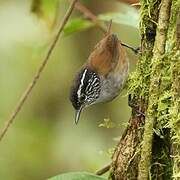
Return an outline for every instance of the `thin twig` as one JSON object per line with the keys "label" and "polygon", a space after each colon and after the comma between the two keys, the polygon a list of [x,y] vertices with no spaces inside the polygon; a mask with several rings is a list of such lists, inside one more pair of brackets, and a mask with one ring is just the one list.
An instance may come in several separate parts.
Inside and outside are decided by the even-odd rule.
{"label": "thin twig", "polygon": [[77,2],[75,6],[76,9],[84,14],[85,17],[90,19],[94,22],[97,22],[98,20],[96,16],[96,15],[93,14],[89,9],[79,2]]}
{"label": "thin twig", "polygon": [[139,6],[141,6],[141,3],[140,2],[138,3],[131,4],[132,7]]}
{"label": "thin twig", "polygon": [[112,31],[112,19],[111,19],[108,26],[107,34],[110,34]]}
{"label": "thin twig", "polygon": [[117,0],[115,1],[122,2],[130,4],[138,3],[140,1],[138,0]]}
{"label": "thin twig", "polygon": [[101,24],[96,15],[91,12],[88,8],[79,2],[77,4],[76,2],[75,8],[80,12],[90,21],[96,25],[103,33],[107,33],[107,28]]}
{"label": "thin twig", "polygon": [[29,96],[40,77],[46,65],[49,60],[54,48],[55,48],[56,45],[60,35],[62,32],[64,27],[68,20],[70,16],[71,15],[76,3],[79,0],[73,0],[70,5],[59,27],[59,29],[56,36],[55,36],[54,40],[51,45],[45,57],[40,66],[35,74],[35,75],[32,81],[28,86],[24,93],[22,95],[14,110],[7,121],[6,121],[4,126],[0,134],[0,141],[1,141],[7,132],[11,124],[14,122],[15,118],[22,108],[25,102]]}
{"label": "thin twig", "polygon": [[111,167],[111,163],[108,164],[99,170],[98,171],[97,170],[95,174],[99,176],[103,175],[104,174],[109,171],[110,167]]}

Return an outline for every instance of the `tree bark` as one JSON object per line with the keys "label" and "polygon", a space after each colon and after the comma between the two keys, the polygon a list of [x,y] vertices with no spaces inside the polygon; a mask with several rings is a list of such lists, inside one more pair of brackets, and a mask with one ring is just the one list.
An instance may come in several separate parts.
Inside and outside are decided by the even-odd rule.
{"label": "tree bark", "polygon": [[129,124],[116,148],[112,158],[113,162],[111,168],[109,179],[120,180],[136,179],[141,180],[156,179],[161,180],[180,179],[180,44],[180,0],[141,0],[141,19],[140,23],[141,41],[141,53],[139,56],[139,61],[135,72],[130,75],[128,85],[129,93],[132,97],[132,101],[134,105],[132,109],[132,115],[129,121]]}

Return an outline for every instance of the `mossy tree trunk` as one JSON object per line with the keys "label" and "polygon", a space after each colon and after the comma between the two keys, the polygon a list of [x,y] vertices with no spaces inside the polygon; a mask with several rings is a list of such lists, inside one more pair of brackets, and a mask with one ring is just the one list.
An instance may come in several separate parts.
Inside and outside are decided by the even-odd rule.
{"label": "mossy tree trunk", "polygon": [[[128,86],[129,86],[129,94],[131,94],[133,104],[137,107],[132,109],[132,116],[129,121],[129,124],[114,152],[113,161],[109,178],[115,180],[137,179],[140,180],[156,179],[161,180],[180,179],[180,0],[141,0],[141,20],[140,24],[141,40],[141,47],[142,51],[139,56],[139,60],[136,71],[130,75]],[[143,113],[138,113],[139,110]]]}

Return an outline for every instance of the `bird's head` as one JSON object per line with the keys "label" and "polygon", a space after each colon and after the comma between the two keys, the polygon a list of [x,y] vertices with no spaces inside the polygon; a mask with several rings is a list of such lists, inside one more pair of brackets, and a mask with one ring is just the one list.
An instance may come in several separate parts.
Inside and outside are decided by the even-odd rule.
{"label": "bird's head", "polygon": [[75,115],[75,123],[77,124],[80,118],[80,115],[83,109],[95,103],[100,95],[100,79],[96,73],[86,67],[87,68],[83,68],[77,75],[71,88],[70,96],[70,100],[76,112]]}

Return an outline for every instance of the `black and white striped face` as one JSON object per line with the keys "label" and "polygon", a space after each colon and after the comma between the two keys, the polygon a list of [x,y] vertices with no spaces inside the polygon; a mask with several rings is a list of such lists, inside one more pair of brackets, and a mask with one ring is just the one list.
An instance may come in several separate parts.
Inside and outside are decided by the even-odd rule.
{"label": "black and white striped face", "polygon": [[96,74],[96,73],[86,68],[82,70],[81,70],[77,77],[75,85],[72,88],[70,96],[70,101],[71,99],[72,104],[76,110],[78,110],[82,107],[85,107],[90,105],[94,103],[98,98],[100,94],[100,79]]}

